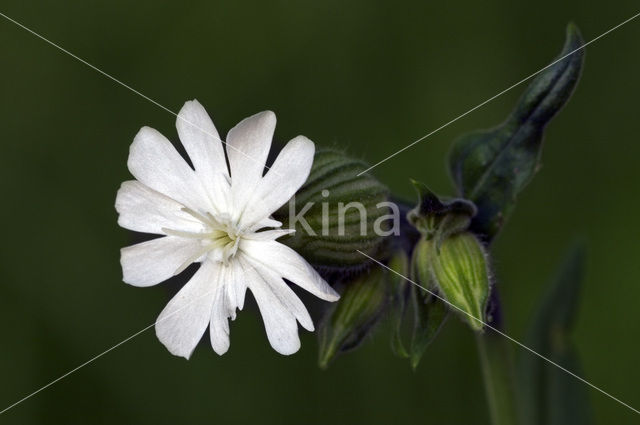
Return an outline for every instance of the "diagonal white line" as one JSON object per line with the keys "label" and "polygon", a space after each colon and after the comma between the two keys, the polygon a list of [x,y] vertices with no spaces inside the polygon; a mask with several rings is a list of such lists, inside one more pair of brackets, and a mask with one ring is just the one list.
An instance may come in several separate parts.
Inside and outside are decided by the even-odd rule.
{"label": "diagonal white line", "polygon": [[[96,360],[115,349],[136,337],[159,323],[160,323],[205,297],[215,291],[218,288],[213,288],[202,295],[192,300],[180,308],[168,314],[167,315],[128,337],[111,347],[57,378],[48,383],[42,387],[19,400],[0,411],[0,415],[6,412],[16,406],[63,379]],[[257,271],[251,264],[247,264],[252,270]]]}
{"label": "diagonal white line", "polygon": [[523,83],[571,55],[579,51],[627,23],[640,16],[640,13],[638,13],[603,33],[586,43],[549,64],[512,85],[500,92],[439,127],[425,135],[412,142],[408,145],[390,155],[363,171],[356,175],[359,176],[369,171],[408,149],[420,142],[462,118],[490,102]]}
{"label": "diagonal white line", "polygon": [[375,259],[361,251],[356,251],[376,263],[380,266],[395,274],[428,293],[455,309],[466,315],[472,319],[480,323],[485,327],[493,331],[547,362],[552,365],[558,368],[587,385],[636,413],[640,415],[640,411],[636,409],[581,377],[539,353],[494,327],[488,324],[459,307],[456,306],[437,294],[422,286],[412,280]]}
{"label": "diagonal white line", "polygon": [[[121,81],[72,53],[19,22],[0,12],[1,16],[54,47],[82,63],[148,101],[229,147],[237,151],[246,157],[258,163],[262,162],[253,158],[191,122],[181,117],[173,111]],[[475,320],[480,322],[486,327],[506,338],[549,363],[557,367],[580,381],[605,395],[636,413],[640,414],[640,412],[626,403],[615,397],[532,349],[460,308],[452,304],[443,298],[369,256],[361,251],[356,251],[388,270],[394,273]],[[358,176],[367,172],[400,153],[472,112],[533,77],[546,69],[606,35],[639,16],[638,13],[593,39],[583,45],[516,83],[433,131],[420,138],[393,154],[358,174]],[[57,378],[2,410],[0,415],[37,394],[122,345],[146,331],[160,322],[168,318],[212,292],[212,290],[163,318],[151,324]]]}
{"label": "diagonal white line", "polygon": [[[72,53],[64,48],[24,25],[1,12],[0,16],[11,22],[66,54],[120,85],[137,95],[150,102],[158,107],[182,120],[189,125],[221,142],[228,147],[238,152],[247,158],[268,169],[271,169],[261,162],[235,147],[225,142],[215,135],[210,133],[193,123],[180,116],[170,109],[111,75]],[[281,174],[274,170],[272,171],[280,177],[282,177]]]}
{"label": "diagonal white line", "polygon": [[95,356],[83,363],[48,383],[37,390],[31,393],[0,411],[0,415],[32,397],[70,375],[93,362],[103,356],[136,337],[158,324],[169,318],[215,291],[218,288],[214,288],[199,297],[197,297],[182,307],[168,314],[163,318],[149,325]]}
{"label": "diagonal white line", "polygon": [[0,415],[1,415],[9,410],[14,407],[30,398],[68,376],[101,357],[149,329],[155,325],[155,322],[132,335],[122,341],[99,354],[88,360],[80,365],[57,378],[42,387],[19,400],[0,411]]}

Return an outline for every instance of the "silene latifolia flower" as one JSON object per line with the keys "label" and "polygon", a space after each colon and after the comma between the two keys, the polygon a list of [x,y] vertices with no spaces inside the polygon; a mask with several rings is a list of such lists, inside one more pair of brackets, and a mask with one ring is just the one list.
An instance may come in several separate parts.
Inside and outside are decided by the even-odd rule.
{"label": "silene latifolia flower", "polygon": [[153,128],[143,127],[136,136],[130,148],[128,168],[136,180],[124,182],[118,192],[116,202],[120,225],[127,229],[164,236],[121,249],[121,261],[124,282],[141,287],[155,285],[179,273],[195,261],[201,263],[199,269],[162,311],[155,324],[157,336],[172,354],[189,358],[209,325],[212,348],[221,355],[229,349],[229,323],[243,307],[246,290],[250,290],[257,302],[271,346],[280,354],[293,354],[300,346],[296,321],[309,331],[315,330],[312,321],[304,305],[283,279],[287,279],[320,298],[334,302],[340,297],[298,253],[275,240],[294,231],[279,229],[281,223],[271,218],[271,214],[288,201],[307,179],[313,162],[315,145],[304,136],[295,137],[284,147],[271,167],[263,173],[276,123],[275,114],[269,111],[256,114],[242,121],[229,131],[226,141],[226,153],[213,122],[201,104],[194,100],[187,102],[179,113],[176,125],[179,137],[193,165],[192,169],[166,138]]}

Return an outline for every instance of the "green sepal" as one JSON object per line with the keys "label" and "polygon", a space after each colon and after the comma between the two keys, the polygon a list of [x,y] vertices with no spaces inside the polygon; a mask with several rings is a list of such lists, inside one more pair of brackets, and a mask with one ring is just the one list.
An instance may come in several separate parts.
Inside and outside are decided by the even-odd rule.
{"label": "green sepal", "polygon": [[389,262],[388,267],[395,272],[388,273],[390,300],[390,304],[391,340],[391,347],[393,352],[398,356],[402,358],[408,358],[409,354],[402,340],[402,331],[407,305],[408,294],[410,290],[409,285],[411,285],[404,277],[409,276],[409,261],[408,256],[404,251],[400,250],[393,255]]}
{"label": "green sepal", "polygon": [[409,360],[412,368],[416,369],[426,349],[436,337],[444,324],[448,315],[449,307],[434,295],[438,290],[432,270],[434,258],[437,256],[436,243],[433,239],[427,239],[423,237],[418,242],[414,248],[411,264],[411,278],[419,287],[414,285],[411,289],[411,305],[413,313],[413,327],[410,348]]}
{"label": "green sepal", "polygon": [[412,369],[416,369],[424,353],[433,340],[434,340],[445,323],[449,310],[448,306],[438,298],[420,288],[414,286],[411,289],[411,297],[414,315],[414,327],[411,341],[410,352],[410,362]]}
{"label": "green sepal", "polygon": [[341,352],[354,348],[369,334],[380,317],[388,300],[387,283],[386,279],[387,273],[383,267],[374,267],[370,271],[363,273],[353,281],[346,284],[341,294],[340,300],[332,305],[321,324],[319,332],[319,364],[320,368],[326,368],[333,359]]}
{"label": "green sepal", "polygon": [[[279,241],[291,247],[313,265],[319,268],[330,270],[361,269],[363,265],[371,261],[359,251],[375,258],[380,258],[384,249],[385,236],[375,231],[376,220],[380,220],[385,230],[391,226],[390,209],[377,205],[387,200],[389,189],[369,174],[357,175],[368,168],[366,163],[349,157],[342,152],[335,150],[318,150],[315,155],[313,165],[308,179],[295,195],[295,203],[286,204],[274,213],[273,217],[283,223],[283,228],[295,228],[296,232],[290,236],[283,237]],[[361,220],[361,212],[355,208],[349,208],[345,214],[338,214],[341,202],[344,207],[353,201],[363,205],[367,220]],[[291,224],[292,218],[304,211],[302,216],[308,225],[307,229],[301,221]],[[366,223],[365,232],[361,228],[361,221]],[[307,203],[312,206],[305,211]],[[340,215],[345,218],[341,224]],[[328,224],[323,227],[323,219]]]}
{"label": "green sepal", "polygon": [[577,27],[571,23],[567,28],[565,45],[559,56],[560,60],[542,71],[527,88],[513,111],[504,123],[492,129],[474,132],[464,136],[454,142],[449,161],[450,172],[460,195],[474,202],[478,209],[478,213],[472,221],[471,230],[489,241],[495,236],[515,205],[516,196],[532,178],[537,170],[542,147],[543,131],[550,120],[570,98],[579,78],[584,56],[583,40]]}
{"label": "green sepal", "polygon": [[430,291],[436,290],[437,289],[432,269],[433,258],[437,255],[437,253],[433,239],[427,239],[423,237],[416,244],[414,248],[411,263],[412,280],[416,281],[416,283]]}
{"label": "green sepal", "polygon": [[473,203],[464,199],[445,199],[439,197],[424,184],[415,180],[411,180],[418,194],[418,205],[407,214],[407,219],[411,225],[417,229],[421,234],[428,238],[435,236],[440,240],[453,234],[467,229],[472,217],[476,215],[477,209]]}
{"label": "green sepal", "polygon": [[442,242],[440,253],[436,252],[431,255],[431,269],[435,285],[446,300],[454,306],[452,309],[468,322],[472,329],[480,331],[486,322],[486,307],[489,296],[490,288],[489,272],[485,253],[483,247],[473,234],[466,232],[449,237]]}

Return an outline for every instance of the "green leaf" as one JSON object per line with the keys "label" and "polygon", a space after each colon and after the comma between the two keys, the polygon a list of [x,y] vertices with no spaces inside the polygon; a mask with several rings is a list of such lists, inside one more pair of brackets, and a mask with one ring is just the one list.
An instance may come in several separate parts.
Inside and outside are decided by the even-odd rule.
{"label": "green leaf", "polygon": [[489,241],[494,237],[513,208],[518,194],[527,184],[537,171],[542,145],[543,134],[545,127],[551,119],[569,99],[578,81],[583,61],[584,49],[574,51],[583,45],[583,40],[576,26],[571,23],[567,28],[566,41],[559,58],[574,52],[541,72],[528,87],[520,99],[514,110],[504,123],[492,129],[479,131],[466,135],[454,142],[449,161],[450,172],[460,195],[474,202],[478,208],[478,213],[473,219],[471,229]]}
{"label": "green leaf", "polygon": [[319,333],[320,342],[319,353],[319,364],[320,368],[326,368],[329,364],[339,353],[356,347],[370,332],[382,313],[388,298],[387,291],[387,271],[380,267],[375,267],[371,271],[363,273],[355,280],[346,284],[339,301],[330,308],[321,325]]}
{"label": "green leaf", "polygon": [[[572,247],[557,276],[548,289],[535,314],[525,342],[530,348],[580,376],[580,367],[575,348],[570,338],[579,302],[579,294],[585,267],[585,251],[582,244]],[[560,369],[529,353],[523,352],[518,363],[518,382],[521,398],[522,423],[531,425],[544,423],[549,425],[574,424],[592,424],[587,388],[584,384]]]}

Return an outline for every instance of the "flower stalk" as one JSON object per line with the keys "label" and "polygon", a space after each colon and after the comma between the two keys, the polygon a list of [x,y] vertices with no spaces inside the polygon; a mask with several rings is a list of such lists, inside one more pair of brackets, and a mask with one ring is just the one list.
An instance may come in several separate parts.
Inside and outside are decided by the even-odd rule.
{"label": "flower stalk", "polygon": [[514,367],[507,339],[492,331],[481,333],[476,333],[476,342],[490,417],[492,425],[517,425],[516,406],[516,388],[514,376]]}

